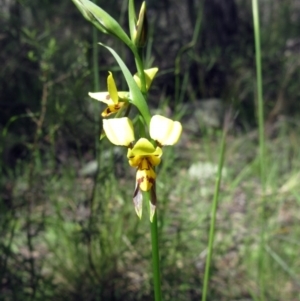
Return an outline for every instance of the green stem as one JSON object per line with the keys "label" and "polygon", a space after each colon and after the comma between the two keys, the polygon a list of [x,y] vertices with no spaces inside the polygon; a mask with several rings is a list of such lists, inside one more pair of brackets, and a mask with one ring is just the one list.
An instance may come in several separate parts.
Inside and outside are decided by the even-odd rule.
{"label": "green stem", "polygon": [[[154,214],[152,222],[150,222],[151,226],[151,234],[152,256],[152,261],[153,277],[154,289],[155,301],[162,301],[161,285],[160,266],[159,252],[158,239],[157,216],[157,209]],[[134,48],[135,51],[133,51],[138,72],[141,82],[141,90],[147,105],[147,97],[146,80],[144,71],[143,52],[143,48]],[[143,192],[143,199],[148,202],[152,199],[149,191],[147,192]],[[142,133],[142,137],[146,137],[146,132]],[[146,129],[143,126],[142,131]],[[147,120],[146,121],[147,124]]]}
{"label": "green stem", "polygon": [[254,32],[256,59],[256,76],[257,88],[258,110],[259,141],[260,165],[260,173],[262,189],[262,204],[261,223],[259,256],[258,267],[258,271],[260,290],[260,294],[261,300],[265,300],[265,294],[264,289],[265,289],[263,273],[264,267],[264,260],[265,232],[266,228],[265,223],[265,200],[264,196],[266,187],[266,160],[264,120],[264,109],[263,98],[262,77],[261,56],[260,35],[259,12],[257,0],[252,0],[253,20],[254,28]]}
{"label": "green stem", "polygon": [[153,220],[151,224],[151,233],[152,253],[152,261],[154,288],[155,297],[155,301],[161,301],[162,299],[161,287],[160,266],[159,253],[158,238],[157,217],[157,210],[153,216]]}
{"label": "green stem", "polygon": [[252,0],[253,10],[254,34],[255,41],[256,61],[257,90],[258,106],[258,114],[259,136],[260,164],[261,174],[261,178],[263,186],[265,186],[265,177],[266,173],[265,162],[265,146],[264,123],[264,109],[263,98],[262,77],[261,56],[260,35],[259,14],[258,9],[257,0]]}
{"label": "green stem", "polygon": [[208,288],[209,276],[211,260],[212,255],[213,251],[213,246],[215,231],[216,214],[217,210],[219,194],[220,189],[220,185],[222,177],[222,171],[224,160],[226,144],[226,140],[227,130],[225,129],[222,136],[220,156],[219,159],[217,176],[215,186],[214,197],[212,206],[211,217],[210,229],[209,236],[208,249],[206,261],[204,280],[203,286],[202,301],[206,301],[207,294]]}

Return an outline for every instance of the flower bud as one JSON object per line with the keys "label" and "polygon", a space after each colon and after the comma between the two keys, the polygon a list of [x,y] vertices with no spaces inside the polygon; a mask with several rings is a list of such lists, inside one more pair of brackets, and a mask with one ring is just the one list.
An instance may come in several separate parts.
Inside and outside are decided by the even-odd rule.
{"label": "flower bud", "polygon": [[140,11],[138,20],[136,25],[134,37],[134,42],[136,46],[140,48],[145,46],[147,42],[148,32],[148,23],[146,11],[146,5],[145,0],[142,4]]}

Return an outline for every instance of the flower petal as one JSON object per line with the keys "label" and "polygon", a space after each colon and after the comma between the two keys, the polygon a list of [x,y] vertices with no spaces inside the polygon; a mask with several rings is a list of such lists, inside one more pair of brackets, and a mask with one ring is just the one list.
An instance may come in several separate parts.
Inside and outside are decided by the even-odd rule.
{"label": "flower petal", "polygon": [[119,99],[128,101],[129,96],[129,94],[130,96],[129,91],[118,91],[118,95]]}
{"label": "flower petal", "polygon": [[[89,92],[88,95],[92,98],[102,102],[108,105],[108,106],[116,104],[115,103],[111,98],[108,92]],[[118,99],[124,100],[128,100],[129,94],[129,92],[127,91],[119,91],[118,94]]]}
{"label": "flower petal", "polygon": [[149,141],[145,138],[140,138],[137,142],[132,149],[128,149],[127,156],[130,165],[136,167],[138,167],[141,163],[144,158],[147,158],[148,162],[152,165],[150,166],[155,166],[159,164],[161,160],[162,153],[162,149],[159,147],[154,148],[154,147],[150,141]]}
{"label": "flower petal", "polygon": [[125,102],[119,102],[119,103],[111,105],[110,105],[103,111],[101,115],[103,116],[101,117],[107,117],[112,114],[117,112],[123,105],[124,107]]}
{"label": "flower petal", "polygon": [[147,160],[150,162],[151,166],[155,166],[159,165],[161,161],[161,157],[163,153],[161,148],[159,147],[157,147],[155,151],[151,156],[147,156]]}
{"label": "flower petal", "polygon": [[155,213],[156,207],[156,205],[154,205],[150,202],[152,201],[149,201],[150,220],[151,224],[153,222],[153,218]]}
{"label": "flower petal", "polygon": [[[156,175],[154,171],[150,165],[148,165],[147,168],[143,169],[138,169],[136,175],[136,180],[139,186],[142,191],[149,191],[152,187],[155,182]],[[146,160],[145,158],[144,160]]]}
{"label": "flower petal", "polygon": [[[148,91],[150,87],[153,80],[155,76],[158,71],[158,68],[154,67],[156,68],[152,68],[144,70],[146,81],[146,88]],[[141,88],[141,84],[140,79],[137,73],[136,75],[135,73],[134,78],[134,79],[137,84],[139,88]]]}
{"label": "flower petal", "polygon": [[155,148],[151,142],[148,139],[144,138],[140,138],[136,143],[131,151],[131,153],[130,154],[134,156],[140,155],[141,156],[150,155],[154,153],[155,152]]}
{"label": "flower petal", "polygon": [[90,92],[87,94],[92,98],[102,102],[108,105],[113,105],[114,103],[110,96],[108,92],[98,92],[94,93]]}
{"label": "flower petal", "polygon": [[178,142],[180,136],[182,131],[182,126],[180,122],[171,120],[171,119],[165,117],[160,115],[155,115],[151,118],[150,125],[150,135],[152,139],[156,140],[159,144],[164,145],[173,145]]}
{"label": "flower petal", "polygon": [[136,213],[141,220],[142,214],[142,206],[143,196],[139,186],[139,184],[140,183],[136,182],[136,185],[133,198],[133,201],[135,208]]}
{"label": "flower petal", "polygon": [[150,209],[149,211],[150,215],[150,221],[152,224],[156,208],[157,200],[155,183],[154,183],[150,191],[149,210]]}
{"label": "flower petal", "polygon": [[147,89],[149,89],[153,80],[157,73],[159,69],[157,67],[153,67],[155,68],[152,68],[144,70],[146,78],[146,83]]}
{"label": "flower petal", "polygon": [[141,162],[141,161],[143,158],[143,156],[136,156],[132,155],[132,151],[133,150],[129,149],[128,148],[127,157],[129,161],[129,165],[133,167],[138,167]]}
{"label": "flower petal", "polygon": [[103,122],[103,128],[107,137],[110,141],[112,143],[116,145],[129,146],[134,140],[134,134],[133,127],[132,123],[130,119],[126,117],[121,118],[109,119],[104,119]]}
{"label": "flower petal", "polygon": [[116,85],[112,74],[109,70],[109,74],[107,78],[107,85],[109,94],[113,102],[116,104],[118,103],[118,99],[119,99],[118,95],[118,91],[116,87]]}

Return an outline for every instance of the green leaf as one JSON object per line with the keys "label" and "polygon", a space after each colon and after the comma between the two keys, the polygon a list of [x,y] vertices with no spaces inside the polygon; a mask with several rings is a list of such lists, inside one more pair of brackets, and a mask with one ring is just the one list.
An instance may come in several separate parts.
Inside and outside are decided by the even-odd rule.
{"label": "green leaf", "polygon": [[84,17],[84,18],[90,22],[97,28],[102,32],[106,34],[110,34],[109,33],[106,29],[102,24],[98,22],[94,15],[86,9],[80,0],[72,0],[73,2],[77,7]]}
{"label": "green leaf", "polygon": [[133,43],[117,21],[113,18],[106,12],[98,6],[92,2],[88,0],[72,0],[77,7],[86,19],[92,23],[101,31],[106,34],[110,34],[114,35],[124,42],[129,48],[133,49],[134,47]]}
{"label": "green leaf", "polygon": [[133,41],[134,39],[134,35],[136,28],[135,29],[137,20],[135,10],[134,0],[129,0],[128,7],[129,25],[131,40]]}
{"label": "green leaf", "polygon": [[110,51],[118,63],[124,75],[126,81],[130,90],[131,96],[130,95],[131,101],[131,103],[137,107],[144,119],[147,125],[149,126],[150,121],[151,117],[147,104],[144,97],[139,88],[134,80],[132,75],[127,67],[123,61],[117,53],[111,48],[101,43],[98,43]]}

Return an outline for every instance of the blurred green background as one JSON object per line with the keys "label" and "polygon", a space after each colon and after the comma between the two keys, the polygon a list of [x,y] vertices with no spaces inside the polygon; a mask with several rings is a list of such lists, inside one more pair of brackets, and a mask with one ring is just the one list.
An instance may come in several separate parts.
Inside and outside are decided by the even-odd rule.
{"label": "blurred green background", "polygon": [[[259,174],[254,39],[250,1],[234,0],[187,1],[169,0],[162,1],[148,0],[147,5],[149,24],[149,41],[144,53],[147,66],[156,66],[160,69],[149,95],[149,104],[152,112],[172,113],[182,122],[184,130],[180,143],[173,149],[165,149],[164,160],[158,174],[159,225],[162,268],[162,285],[164,300],[200,300],[209,227],[209,213],[212,200],[220,139],[224,114],[231,107],[234,113],[233,125],[227,139],[227,151],[217,219],[217,229],[211,273],[209,300],[259,300],[260,290],[265,289],[266,300],[300,300],[300,227],[300,153],[299,90],[300,70],[300,2],[293,0],[260,1],[262,55],[267,153],[267,207],[265,219],[266,241],[263,259],[258,249],[262,221],[260,217],[262,192]],[[99,145],[99,115],[104,107],[86,95],[95,88],[92,69],[93,29],[70,0],[0,0],[0,238],[0,300],[83,300],[87,301],[110,300],[153,300],[151,273],[151,252],[149,223],[146,211],[141,221],[136,217],[132,203],[135,175],[124,158],[125,150],[111,146],[105,140]],[[112,56],[99,46],[98,53],[101,90],[106,90],[107,70],[113,71],[118,87],[126,90],[126,84]],[[96,2],[123,25],[127,32],[127,1],[101,1]],[[98,40],[115,48],[134,74],[134,60],[127,48],[115,39],[99,33]],[[258,284],[257,268],[259,260],[264,260],[264,289]],[[136,8],[140,7],[141,1],[136,1]]]}

